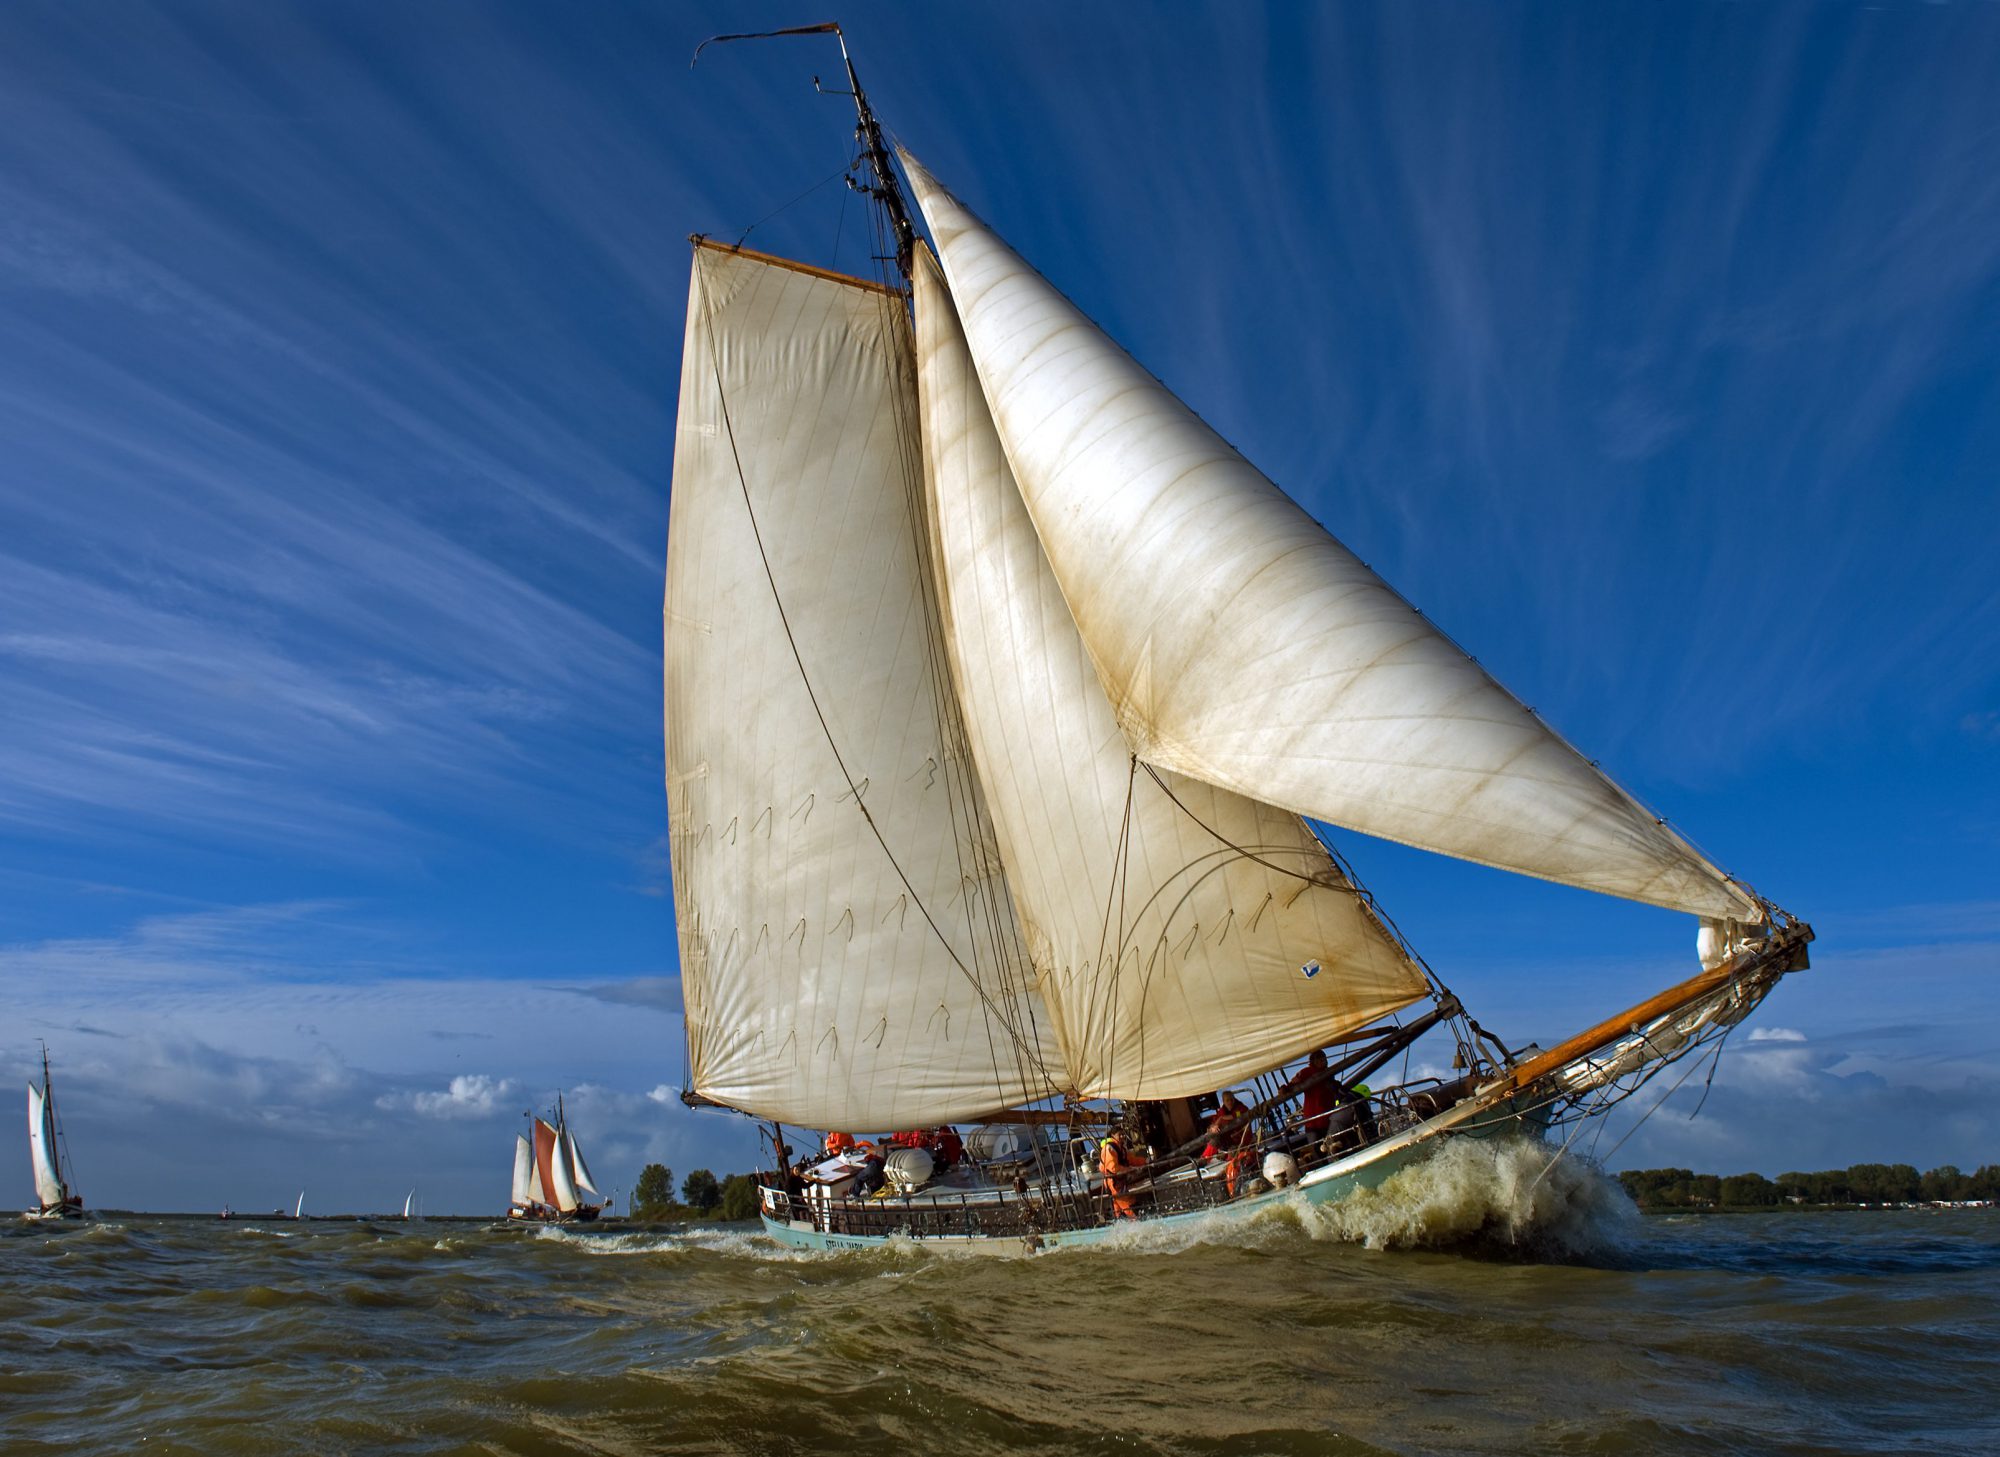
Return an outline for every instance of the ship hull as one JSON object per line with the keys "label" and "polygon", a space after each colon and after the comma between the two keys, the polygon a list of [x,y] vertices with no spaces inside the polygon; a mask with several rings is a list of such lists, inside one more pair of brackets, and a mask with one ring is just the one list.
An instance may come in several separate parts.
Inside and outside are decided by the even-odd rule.
{"label": "ship hull", "polygon": [[24,1211],[22,1218],[27,1221],[52,1223],[84,1220],[87,1216],[80,1200],[72,1200],[44,1209]]}
{"label": "ship hull", "polygon": [[604,1206],[580,1206],[577,1210],[564,1214],[552,1212],[526,1212],[510,1209],[507,1219],[511,1226],[562,1225],[593,1222],[599,1218]]}
{"label": "ship hull", "polygon": [[807,1220],[781,1220],[764,1210],[761,1215],[765,1233],[779,1243],[802,1250],[837,1251],[916,1245],[970,1253],[1018,1255],[1092,1246],[1125,1238],[1132,1229],[1184,1228],[1200,1221],[1209,1227],[1246,1221],[1279,1208],[1336,1204],[1430,1158],[1452,1138],[1542,1137],[1551,1112],[1546,1099],[1521,1096],[1482,1106],[1475,1100],[1305,1174],[1295,1186],[1242,1197],[1224,1204],[1183,1212],[1119,1220],[1082,1228],[1044,1231],[1027,1236],[970,1234],[932,1235],[861,1235],[828,1231]]}

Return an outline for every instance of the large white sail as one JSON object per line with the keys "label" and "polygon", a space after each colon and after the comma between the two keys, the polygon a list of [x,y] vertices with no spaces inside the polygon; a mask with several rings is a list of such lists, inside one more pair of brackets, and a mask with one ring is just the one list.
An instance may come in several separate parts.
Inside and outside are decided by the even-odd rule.
{"label": "large white sail", "polygon": [[1295,815],[1166,770],[1157,778],[1133,763],[1009,471],[942,275],[928,249],[918,249],[915,282],[916,327],[927,478],[943,609],[972,754],[992,809],[1017,911],[1079,1094],[1137,1099],[1190,1095],[1263,1070],[1418,1000],[1426,983]]}
{"label": "large white sail", "polygon": [[526,1136],[517,1133],[510,1200],[513,1206],[524,1207],[534,1202],[539,1202],[540,1197],[535,1187],[534,1149]]}
{"label": "large white sail", "polygon": [[1510,870],[1714,918],[1761,919],[1756,902],[1577,753],[1201,421],[904,153],[917,198],[933,235],[999,436],[1052,568],[1125,737],[1145,762],[1355,830]]}
{"label": "large white sail", "polygon": [[574,1136],[565,1128],[563,1135],[564,1148],[567,1155],[574,1186],[579,1193],[601,1197],[601,1192],[594,1183]]}
{"label": "large white sail", "polygon": [[66,1194],[57,1165],[55,1135],[50,1107],[41,1089],[28,1084],[27,1115],[31,1158],[36,1189],[42,1207],[49,1208],[62,1204]]}
{"label": "large white sail", "polygon": [[917,511],[921,490],[912,358],[901,302],[873,286],[755,255],[697,245],[690,294],[670,520],[665,616],[666,732],[671,853],[692,1081],[701,1095],[762,1116],[818,1128],[885,1129],[925,1125],[989,1112],[1063,1087],[1060,1057],[1019,955],[1005,883],[966,768],[952,751]]}
{"label": "large white sail", "polygon": [[581,1203],[573,1178],[566,1149],[559,1140],[555,1148],[550,1162],[552,1203],[563,1213],[573,1213]]}

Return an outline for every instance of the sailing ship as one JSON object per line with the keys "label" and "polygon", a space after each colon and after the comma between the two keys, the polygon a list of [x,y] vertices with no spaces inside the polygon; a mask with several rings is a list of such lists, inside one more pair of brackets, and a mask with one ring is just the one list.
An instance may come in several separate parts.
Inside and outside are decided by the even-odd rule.
{"label": "sailing ship", "polygon": [[35,1222],[84,1219],[84,1206],[81,1197],[73,1191],[66,1177],[67,1149],[54,1099],[47,1047],[42,1045],[43,1076],[40,1088],[31,1082],[27,1086],[27,1119],[31,1162],[38,1206],[24,1211],[24,1218]]}
{"label": "sailing ship", "polygon": [[[1810,928],[1721,868],[1588,760],[1182,404],[907,152],[891,154],[840,40],[858,120],[850,185],[869,201],[880,257],[872,279],[694,237],[675,450],[664,605],[665,755],[691,1107],[727,1107],[762,1121],[777,1165],[760,1183],[764,1229],[787,1245],[840,1249],[908,1238],[1006,1252],[1092,1243],[1130,1225],[1344,1199],[1462,1139],[1533,1136],[1590,1116],[1729,1033],[1806,954]],[[1549,1049],[1509,1046],[1475,1019],[1357,878],[1326,825],[1684,913],[1698,921],[1695,974]],[[844,1151],[792,1165],[785,1130],[916,1130],[971,1125],[958,1161]],[[1431,1035],[1453,1072],[1370,1091],[1367,1083]],[[766,34],[840,35],[828,24]]]}
{"label": "sailing ship", "polygon": [[[508,1219],[542,1223],[588,1222],[598,1218],[610,1201],[601,1194],[573,1134],[568,1130],[562,1101],[559,1095],[551,1122],[537,1116],[531,1120],[531,1134],[517,1134]],[[587,1202],[586,1196],[597,1198],[597,1203]]]}

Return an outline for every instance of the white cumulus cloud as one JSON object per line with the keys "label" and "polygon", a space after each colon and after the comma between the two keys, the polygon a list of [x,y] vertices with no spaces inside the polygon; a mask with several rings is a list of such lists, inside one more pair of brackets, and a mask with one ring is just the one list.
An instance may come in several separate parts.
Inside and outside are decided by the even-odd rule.
{"label": "white cumulus cloud", "polygon": [[468,1119],[488,1117],[500,1109],[512,1096],[516,1084],[510,1079],[496,1079],[483,1074],[454,1075],[445,1091],[421,1091],[399,1094],[389,1094],[377,1099],[377,1106],[386,1110],[406,1108],[424,1117],[451,1119]]}

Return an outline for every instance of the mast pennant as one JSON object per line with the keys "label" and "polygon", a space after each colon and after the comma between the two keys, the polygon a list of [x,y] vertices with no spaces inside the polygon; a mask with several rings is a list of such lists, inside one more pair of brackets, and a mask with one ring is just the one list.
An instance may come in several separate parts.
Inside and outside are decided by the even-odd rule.
{"label": "mast pennant", "polygon": [[1287,810],[1446,855],[1707,917],[1761,921],[1761,905],[1562,740],[1161,385],[904,152],[901,157],[934,240],[994,426],[1051,570],[1125,739],[1143,762]]}
{"label": "mast pennant", "polygon": [[1134,763],[1065,605],[1003,452],[943,276],[929,249],[917,248],[914,279],[918,372],[933,553],[949,651],[973,760],[988,799],[1026,942],[1079,1095],[1136,1099],[1189,1096],[1264,1070],[1422,998],[1427,983],[1295,815],[1166,770],[1158,778]]}

